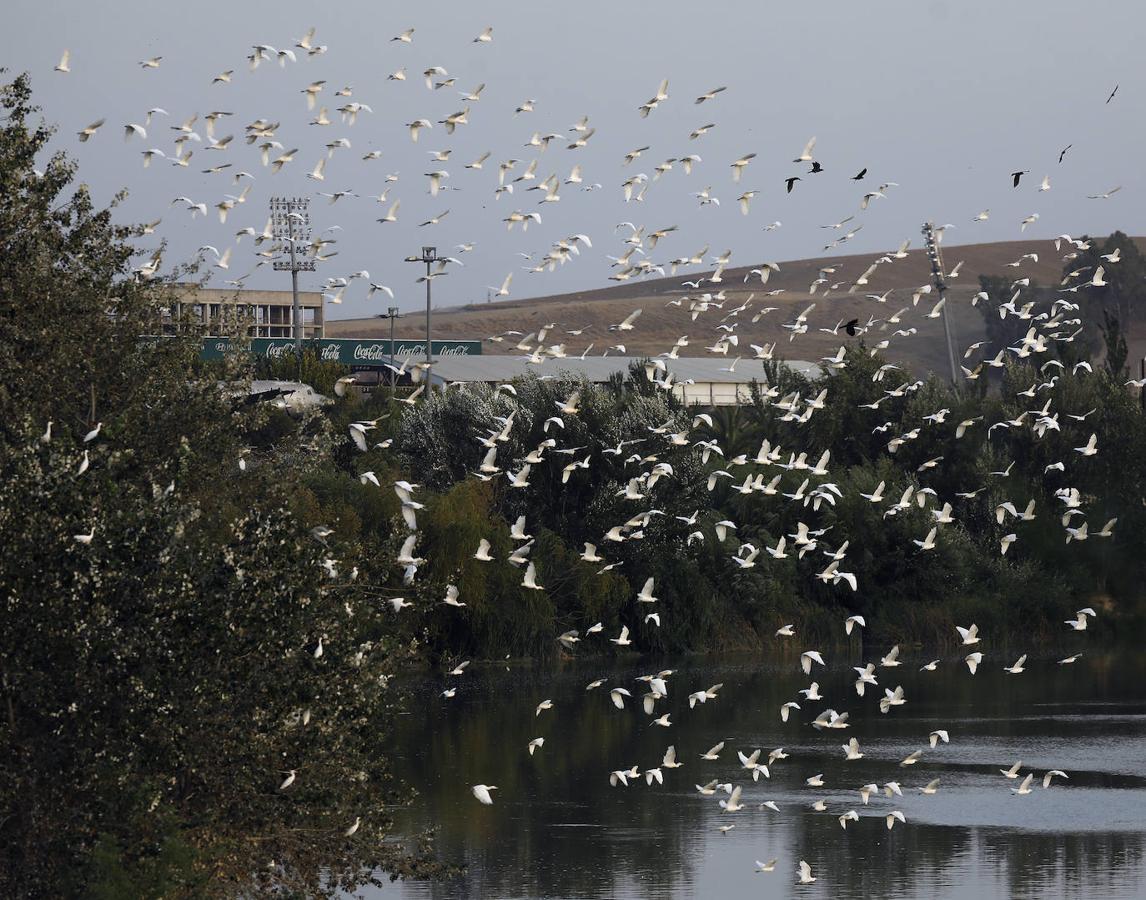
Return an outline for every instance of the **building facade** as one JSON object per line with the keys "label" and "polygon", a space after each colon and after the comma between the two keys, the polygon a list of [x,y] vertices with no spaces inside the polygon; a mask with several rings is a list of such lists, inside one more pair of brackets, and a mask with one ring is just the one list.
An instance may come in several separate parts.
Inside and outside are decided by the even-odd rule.
{"label": "building facade", "polygon": [[[294,338],[293,299],[291,291],[247,290],[204,288],[189,284],[172,286],[172,298],[164,317],[164,330],[173,331],[182,326],[201,328],[206,337],[233,335],[245,327],[247,336],[254,338]],[[299,298],[302,335],[304,339],[320,339],[324,337],[324,309],[322,292],[300,291]]]}

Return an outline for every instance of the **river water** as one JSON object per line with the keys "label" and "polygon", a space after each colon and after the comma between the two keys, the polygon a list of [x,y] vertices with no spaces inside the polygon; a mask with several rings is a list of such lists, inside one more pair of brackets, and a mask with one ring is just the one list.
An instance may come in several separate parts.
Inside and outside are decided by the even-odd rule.
{"label": "river water", "polygon": [[[437,826],[440,857],[467,867],[465,876],[443,883],[399,883],[359,894],[371,898],[736,898],[741,897],[1116,898],[1146,898],[1146,653],[1088,654],[1072,665],[1057,665],[1060,655],[1028,659],[1026,672],[1016,676],[1001,671],[1021,650],[1006,659],[989,653],[975,676],[952,654],[933,672],[918,671],[927,658],[905,653],[902,667],[877,670],[880,685],[858,698],[852,686],[859,653],[824,654],[829,664],[806,677],[793,657],[577,662],[545,666],[473,665],[460,677],[429,677],[409,686],[416,694],[394,737],[395,768],[421,794],[416,806],[398,816],[402,830]],[[636,701],[616,710],[606,691],[625,686],[637,699],[647,688],[636,676],[674,668],[656,715],[670,713],[670,727],[655,726]],[[610,787],[611,770],[658,766],[669,743],[675,745],[682,767],[663,770],[664,784]],[[743,786],[744,810],[728,813],[694,788],[715,779]],[[735,752],[781,748],[788,754],[755,784]],[[808,724],[826,706],[849,712],[850,728],[817,731]],[[1018,761],[1036,776],[1029,796],[1011,793],[1021,783],[999,773]],[[895,780],[904,796],[873,796],[865,807],[857,788]],[[880,714],[882,687],[904,686],[907,703]],[[469,789],[475,783],[497,784],[494,806],[480,806]],[[690,710],[687,694],[723,682],[716,698]],[[826,700],[807,702],[796,693],[815,678]],[[840,745],[854,735],[864,758],[848,762]],[[798,861],[810,863],[815,884],[797,885]],[[722,740],[727,743],[718,761],[703,761],[698,755]],[[1040,776],[1050,768],[1069,774],[1044,790]],[[947,729],[951,743],[929,748],[928,733]],[[791,699],[803,706],[783,724],[778,708]],[[837,816],[854,808],[861,818],[842,830]],[[756,873],[754,861],[776,858],[775,872]],[[885,815],[901,810],[907,821],[887,830]],[[938,793],[924,796],[916,788],[938,777]],[[920,748],[924,755],[909,769],[899,762]],[[532,758],[526,746],[536,736],[546,741]],[[807,787],[804,780],[820,772],[825,786]],[[584,690],[595,677],[609,679],[600,690]],[[453,700],[438,695],[447,685],[459,688]],[[555,708],[535,714],[537,704],[548,698]],[[826,799],[826,812],[810,808]]]}

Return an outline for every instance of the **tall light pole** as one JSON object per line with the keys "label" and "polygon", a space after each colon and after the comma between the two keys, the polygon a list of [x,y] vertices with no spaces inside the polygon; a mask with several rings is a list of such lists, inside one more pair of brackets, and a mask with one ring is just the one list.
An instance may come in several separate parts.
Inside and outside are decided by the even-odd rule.
{"label": "tall light pole", "polygon": [[380,318],[385,318],[389,319],[389,327],[390,331],[389,342],[390,382],[390,395],[392,400],[394,396],[396,387],[396,373],[394,347],[394,324],[396,319],[400,317],[399,308],[392,306],[388,308],[387,314],[377,316]]}
{"label": "tall light pole", "polygon": [[435,246],[422,246],[420,256],[409,256],[404,259],[408,262],[420,262],[425,264],[426,272],[424,279],[426,286],[426,309],[425,340],[426,384],[429,384],[430,371],[432,363],[431,346],[431,284],[434,276],[431,272],[431,264],[438,261]]}
{"label": "tall light pole", "polygon": [[296,243],[310,241],[309,199],[295,198],[271,197],[270,204],[272,231],[275,239],[281,243],[285,242],[289,250],[289,260],[276,260],[273,265],[276,271],[290,270],[292,281],[292,334],[294,338],[296,359],[300,382],[302,375],[302,326],[298,287],[298,271],[315,271],[315,261],[311,259],[298,259],[296,252]]}
{"label": "tall light pole", "polygon": [[[933,222],[926,222],[922,229],[925,242],[925,249],[931,264],[932,275],[941,303],[945,298],[945,292],[947,288],[939,244]],[[959,392],[958,372],[955,359],[952,332],[945,302],[941,309],[941,314],[944,330],[952,384],[955,391]]]}

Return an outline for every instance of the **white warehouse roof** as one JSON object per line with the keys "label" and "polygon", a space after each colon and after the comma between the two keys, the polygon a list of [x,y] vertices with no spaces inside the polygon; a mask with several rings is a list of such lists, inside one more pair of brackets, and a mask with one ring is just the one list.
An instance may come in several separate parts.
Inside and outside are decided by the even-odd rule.
{"label": "white warehouse roof", "polygon": [[[615,373],[627,373],[632,363],[642,363],[645,358],[624,356],[549,359],[542,365],[529,364],[525,357],[507,356],[452,356],[435,359],[432,369],[432,379],[435,385],[447,382],[478,382],[496,384],[530,373],[540,376],[566,374],[582,376],[595,383],[607,382]],[[767,380],[762,364],[756,360],[739,359],[732,372],[727,371],[732,362],[724,358],[682,357],[665,360],[668,371],[673,375],[674,393],[686,403],[710,405],[736,405],[748,400],[748,387],[753,381],[766,384]],[[797,360],[786,360],[782,364],[811,377],[818,377],[823,371],[814,363]]]}

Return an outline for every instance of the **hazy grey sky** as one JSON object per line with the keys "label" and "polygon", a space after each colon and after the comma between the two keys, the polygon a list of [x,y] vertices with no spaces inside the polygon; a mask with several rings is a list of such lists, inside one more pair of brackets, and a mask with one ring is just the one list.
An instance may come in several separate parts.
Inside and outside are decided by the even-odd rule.
{"label": "hazy grey sky", "polygon": [[[918,236],[921,221],[953,222],[948,244],[1018,238],[1021,218],[1040,213],[1026,236],[1143,230],[1142,177],[1146,7],[1136,3],[1066,2],[775,3],[746,0],[702,3],[374,2],[91,3],[8,0],[0,59],[11,71],[31,71],[36,99],[60,130],[54,143],[80,160],[79,176],[103,202],[121,187],[131,191],[122,216],[137,222],[163,218],[160,234],[169,240],[168,266],[208,243],[224,249],[244,225],[263,229],[269,196],[353,190],[362,198],[311,202],[316,229],[339,224],[337,251],[304,285],[363,269],[395,290],[404,310],[423,303],[416,267],[400,261],[421,246],[476,242],[463,268],[435,282],[435,306],[477,301],[513,271],[512,297],[526,297],[609,285],[609,260],[624,250],[622,220],[655,228],[680,226],[649,255],[654,261],[731,248],[734,265],[813,256],[838,232],[819,228],[853,214],[864,227],[844,250],[876,253]],[[231,111],[215,131],[236,136],[228,151],[214,153],[197,143],[187,169],[158,160],[144,170],[140,151],[153,146],[174,153],[172,125],[213,110]],[[297,158],[276,176],[242,140],[243,125],[261,116],[282,123],[276,136]],[[221,225],[215,213],[197,219],[170,201],[181,194],[212,205],[237,190],[229,176],[240,169],[255,175],[249,199]],[[519,250],[540,258],[555,241],[575,233],[589,234],[594,246],[552,273],[528,274]],[[326,54],[247,70],[252,44],[292,47],[311,25]],[[692,152],[703,157],[688,177],[679,164],[649,187],[643,203],[624,203],[620,185],[626,178]],[[452,138],[439,124],[412,143],[403,124],[420,117],[436,121],[467,106],[459,94],[485,82],[486,88]],[[389,300],[358,281],[327,314],[334,318],[383,312]],[[565,134],[585,114],[596,133],[585,148],[569,151],[563,138],[543,153],[525,145],[534,132]],[[591,192],[563,185],[560,202],[537,205],[544,192],[523,190],[554,173],[563,181],[578,162]],[[537,180],[495,199],[499,160],[521,159],[511,179],[538,157]],[[338,121],[336,90],[353,85],[353,100],[373,107],[351,127]],[[302,89],[318,78],[327,80],[319,99],[334,124],[313,127]],[[245,237],[215,283],[252,271],[253,243]],[[305,178],[331,141],[344,136],[353,146],[330,159],[321,185]],[[153,105],[171,112],[154,118],[146,140],[123,141],[123,124],[142,121]],[[812,134],[825,172],[814,176],[792,161]],[[514,210],[541,211],[542,224],[508,232],[500,220]],[[396,224],[377,224],[386,207],[373,201],[397,172],[388,198],[402,200]],[[667,76],[670,97],[643,120],[636,110]],[[457,84],[428,91],[421,74],[429,66],[443,66]],[[248,286],[288,287],[288,277],[264,267],[250,277]],[[887,179],[901,184],[861,214],[860,197]],[[425,172],[448,170],[451,189],[431,198]],[[750,151],[758,154],[735,185],[729,163]],[[99,117],[108,124],[85,145],[75,133]],[[710,186],[722,205],[700,207],[693,193]],[[735,199],[745,190],[759,191],[744,217]],[[52,71],[65,47],[71,50],[71,74]],[[693,98],[721,84],[729,89],[698,107]],[[454,149],[448,163],[431,162],[428,150]],[[492,154],[480,172],[463,167],[487,150]],[[1009,172],[1031,170],[1018,190],[1010,188]],[[652,148],[626,167],[624,153],[647,144]],[[798,173],[805,179],[787,196],[782,179]],[[411,45],[389,40],[408,27],[416,28]],[[1123,189],[1107,201],[1085,198],[1118,185]],[[211,85],[212,76],[233,68],[232,83]],[[139,60],[162,55],[158,70],[142,69]],[[688,132],[711,122],[717,127],[694,141]],[[448,209],[449,216],[430,228],[417,224]],[[199,170],[227,162],[233,167],[213,176]],[[535,112],[513,114],[525,99],[535,100]],[[471,41],[492,24],[492,43]],[[386,75],[404,67],[407,81],[388,81]],[[984,207],[992,212],[984,224],[970,221]],[[867,166],[864,182],[847,180]],[[1053,189],[1037,191],[1047,173]]]}

